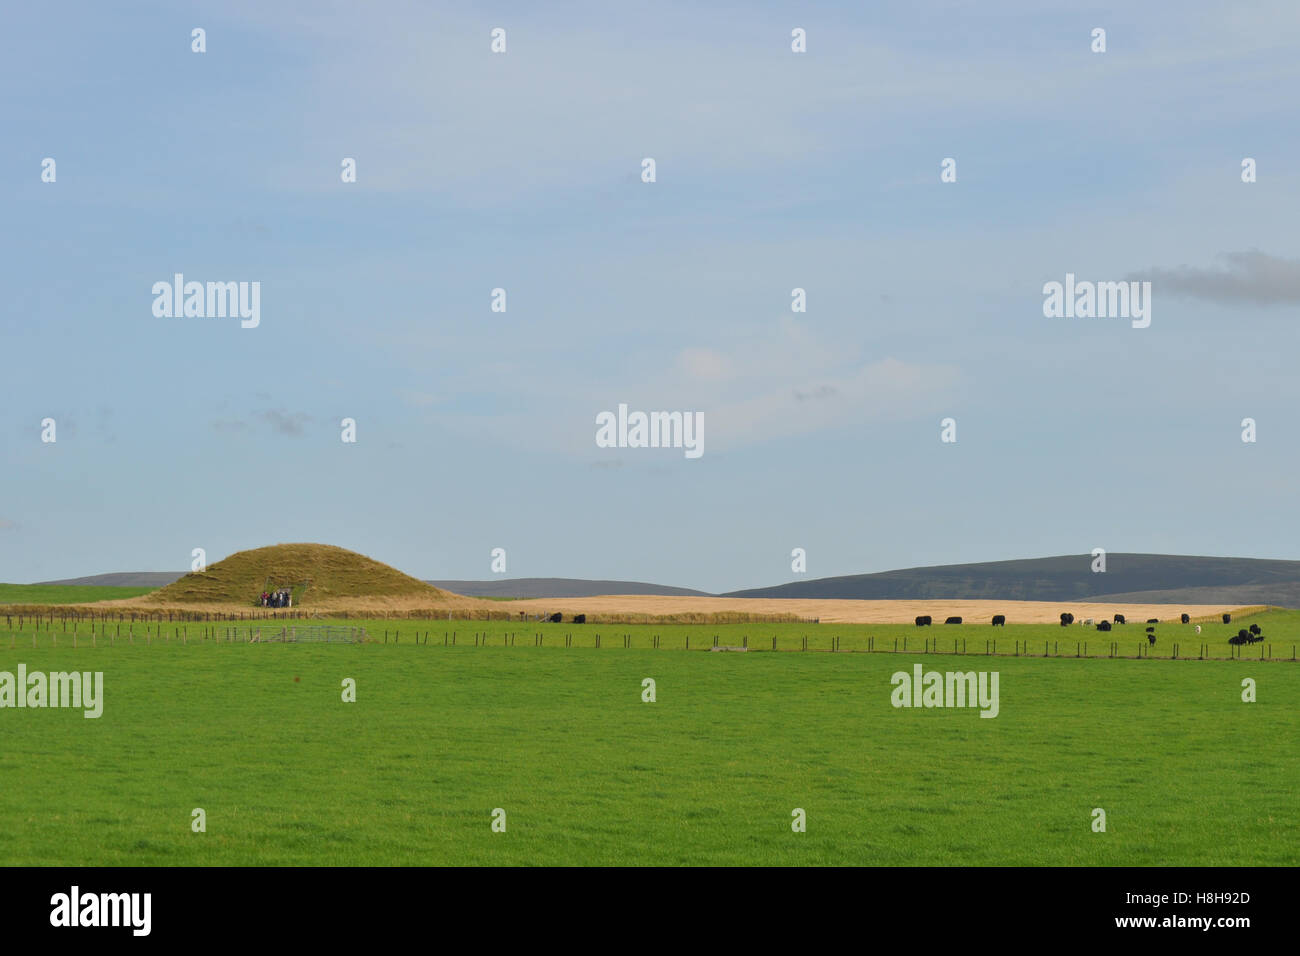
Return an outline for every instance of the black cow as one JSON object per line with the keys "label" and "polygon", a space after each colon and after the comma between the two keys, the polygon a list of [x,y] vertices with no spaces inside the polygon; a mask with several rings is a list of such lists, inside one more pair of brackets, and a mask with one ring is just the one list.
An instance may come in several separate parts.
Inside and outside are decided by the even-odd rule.
{"label": "black cow", "polygon": [[992,617],[992,626],[1005,626],[1006,622],[1006,619],[1004,615],[999,614]]}
{"label": "black cow", "polygon": [[1160,623],[1157,617],[1152,619],[1148,619],[1146,623],[1150,625],[1156,624]]}
{"label": "black cow", "polygon": [[932,617],[928,615],[923,616],[917,616],[915,619],[915,626],[927,626],[932,624]]}
{"label": "black cow", "polygon": [[1114,623],[1119,624],[1126,624],[1125,616],[1122,614],[1115,614],[1113,618]]}
{"label": "black cow", "polygon": [[958,616],[951,616],[946,619],[944,623],[947,625],[950,624],[962,624],[962,617]]}
{"label": "black cow", "polygon": [[1243,629],[1236,635],[1229,638],[1228,642],[1229,644],[1238,646],[1247,643],[1249,639],[1249,635],[1247,631]]}
{"label": "black cow", "polygon": [[573,617],[573,624],[582,624],[586,623],[586,618],[585,614],[578,614]]}
{"label": "black cow", "polygon": [[1097,631],[1109,631],[1113,628],[1111,622],[1101,621],[1096,626]]}
{"label": "black cow", "polygon": [[1222,616],[1222,620],[1224,624],[1229,624],[1231,621],[1231,613],[1223,613]]}
{"label": "black cow", "polygon": [[1154,626],[1147,626],[1145,629],[1146,633],[1150,634],[1154,632],[1155,630]]}
{"label": "black cow", "polygon": [[1153,646],[1156,642],[1156,637],[1154,633],[1147,634],[1147,638],[1149,642],[1149,645]]}
{"label": "black cow", "polygon": [[1066,626],[1074,622],[1074,614],[1067,612],[1063,612],[1060,616],[1061,626]]}
{"label": "black cow", "polygon": [[1261,629],[1258,624],[1251,624],[1249,627],[1249,631],[1252,635],[1259,636],[1261,633]]}
{"label": "black cow", "polygon": [[1181,615],[1181,623],[1186,624],[1190,623],[1190,617],[1186,612]]}
{"label": "black cow", "polygon": [[548,619],[550,623],[560,623],[562,619],[562,615],[559,613],[555,613],[550,615]]}

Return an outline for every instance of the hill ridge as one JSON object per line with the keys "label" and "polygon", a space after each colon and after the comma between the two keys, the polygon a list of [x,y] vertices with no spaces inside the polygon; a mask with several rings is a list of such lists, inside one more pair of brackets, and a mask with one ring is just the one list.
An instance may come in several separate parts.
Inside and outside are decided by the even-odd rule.
{"label": "hill ridge", "polygon": [[[535,578],[419,582],[445,594],[475,597],[560,598],[620,593],[670,596],[912,600],[936,599],[1079,600],[1167,603],[1269,605],[1300,608],[1300,560],[1153,554],[1133,552],[1108,553],[1106,574],[1091,573],[1091,555],[1070,555],[908,568],[862,574],[833,576],[715,594],[709,592],[638,582],[568,578]],[[121,572],[37,583],[67,585],[157,586],[185,578],[181,572]]]}

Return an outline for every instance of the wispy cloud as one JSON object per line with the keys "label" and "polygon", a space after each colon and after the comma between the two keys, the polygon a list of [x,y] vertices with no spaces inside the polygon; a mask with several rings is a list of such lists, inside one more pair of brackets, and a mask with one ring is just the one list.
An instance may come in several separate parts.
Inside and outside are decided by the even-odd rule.
{"label": "wispy cloud", "polygon": [[1281,258],[1253,249],[1248,251],[1223,253],[1218,257],[1226,263],[1221,267],[1197,267],[1181,266],[1176,269],[1153,269],[1133,277],[1151,281],[1156,294],[1166,293],[1220,303],[1266,305],[1300,303],[1300,260]]}
{"label": "wispy cloud", "polygon": [[[262,409],[251,414],[253,419],[269,427],[273,433],[292,437],[301,437],[305,432],[305,426],[314,421],[313,416],[300,412],[291,412],[281,409]],[[247,420],[236,417],[211,421],[210,425],[215,431],[234,432],[248,431],[253,425]]]}
{"label": "wispy cloud", "polygon": [[283,435],[297,437],[304,433],[304,425],[313,421],[312,416],[302,413],[292,413],[277,409],[268,409],[256,413],[257,418],[270,426],[273,432]]}

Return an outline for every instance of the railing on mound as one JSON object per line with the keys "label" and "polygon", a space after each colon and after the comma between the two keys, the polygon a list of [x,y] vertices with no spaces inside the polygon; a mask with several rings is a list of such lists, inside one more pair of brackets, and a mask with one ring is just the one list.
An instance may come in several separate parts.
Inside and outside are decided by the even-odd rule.
{"label": "railing on mound", "polygon": [[363,643],[366,639],[365,628],[330,625],[286,625],[279,628],[257,628],[249,643]]}

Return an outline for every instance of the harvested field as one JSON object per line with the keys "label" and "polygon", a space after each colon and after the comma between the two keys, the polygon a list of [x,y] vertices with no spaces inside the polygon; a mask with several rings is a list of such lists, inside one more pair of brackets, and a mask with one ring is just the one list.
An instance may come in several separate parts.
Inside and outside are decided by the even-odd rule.
{"label": "harvested field", "polygon": [[1229,605],[1109,604],[1074,602],[1035,602],[976,600],[895,601],[747,598],[717,598],[686,596],[613,595],[586,598],[532,599],[503,602],[505,607],[531,614],[542,613],[587,614],[589,620],[637,620],[654,616],[669,618],[721,614],[744,614],[760,616],[789,616],[826,623],[911,623],[916,616],[928,614],[935,618],[938,627],[946,616],[962,616],[967,624],[988,624],[994,614],[1005,614],[1009,623],[1054,623],[1062,612],[1072,612],[1077,619],[1109,620],[1116,613],[1124,614],[1131,624],[1151,618],[1177,621],[1181,613],[1188,613],[1194,619],[1216,619],[1224,612],[1237,612],[1239,608]]}

